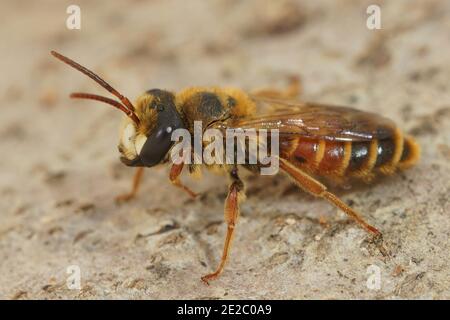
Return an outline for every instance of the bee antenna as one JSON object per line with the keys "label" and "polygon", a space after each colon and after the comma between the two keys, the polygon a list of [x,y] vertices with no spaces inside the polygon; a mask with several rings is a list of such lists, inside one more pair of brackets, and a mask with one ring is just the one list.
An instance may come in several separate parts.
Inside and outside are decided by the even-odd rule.
{"label": "bee antenna", "polygon": [[55,51],[51,51],[51,53],[54,57],[71,66],[79,71],[83,73],[95,81],[108,91],[119,99],[125,107],[132,112],[136,111],[134,107],[127,97],[126,97],[121,94],[110,85],[104,80],[96,74],[90,70],[67,57]]}
{"label": "bee antenna", "polygon": [[127,114],[138,126],[139,123],[139,119],[134,112],[128,109],[120,103],[119,102],[109,98],[94,94],[84,93],[80,93],[76,92],[78,93],[72,93],[70,96],[71,98],[86,99],[94,100],[102,102],[113,106]]}

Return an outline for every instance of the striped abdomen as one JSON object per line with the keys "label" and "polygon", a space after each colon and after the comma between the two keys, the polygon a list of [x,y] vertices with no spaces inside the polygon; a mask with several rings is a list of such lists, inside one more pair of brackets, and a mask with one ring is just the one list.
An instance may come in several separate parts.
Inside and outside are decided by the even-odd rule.
{"label": "striped abdomen", "polygon": [[281,141],[281,147],[283,151],[282,157],[287,158],[300,167],[312,173],[333,178],[354,177],[369,181],[379,172],[386,175],[394,173],[396,169],[405,169],[411,166],[417,162],[419,155],[419,147],[411,137],[404,137],[399,130],[395,130],[391,136],[383,139],[375,139],[368,141],[334,141],[322,139],[310,139],[301,137],[288,141]]}

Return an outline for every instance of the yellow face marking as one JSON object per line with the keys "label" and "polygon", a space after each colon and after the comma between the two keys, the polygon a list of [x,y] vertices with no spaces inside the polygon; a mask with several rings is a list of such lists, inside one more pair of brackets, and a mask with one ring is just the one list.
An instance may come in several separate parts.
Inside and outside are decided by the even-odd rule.
{"label": "yellow face marking", "polygon": [[135,146],[137,154],[140,154],[143,147],[143,146],[147,140],[147,137],[145,135],[141,134],[139,134],[136,139]]}
{"label": "yellow face marking", "polygon": [[133,147],[133,141],[135,137],[136,131],[134,126],[130,123],[125,128],[123,132],[122,138],[122,142],[123,146],[127,149],[129,149]]}
{"label": "yellow face marking", "polygon": [[129,159],[132,159],[136,157],[135,141],[136,133],[136,129],[133,123],[131,123],[128,119],[124,121],[126,121],[123,125],[120,137],[120,143],[122,152],[125,157]]}

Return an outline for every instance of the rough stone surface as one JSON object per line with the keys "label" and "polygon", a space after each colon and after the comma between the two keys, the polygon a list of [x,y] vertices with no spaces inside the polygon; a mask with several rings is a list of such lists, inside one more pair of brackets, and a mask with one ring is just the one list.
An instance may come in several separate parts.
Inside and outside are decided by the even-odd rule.
{"label": "rough stone surface", "polygon": [[[0,87],[1,114],[0,121],[0,297],[19,299],[116,298],[151,299],[182,298],[206,299],[257,298],[271,299],[344,298],[405,299],[410,298],[450,298],[449,236],[450,232],[450,1],[382,1],[382,31],[366,29],[366,7],[375,1],[191,1],[135,1],[101,4],[81,0],[82,30],[65,29],[66,2],[9,2],[2,4],[1,16]],[[243,204],[230,261],[221,278],[206,287],[199,278],[212,270],[219,262],[225,231],[222,212],[227,179],[206,172],[202,181],[183,180],[203,195],[196,202],[167,183],[167,168],[147,170],[139,199],[118,207],[113,196],[128,190],[133,171],[120,164],[116,147],[121,114],[97,103],[68,100],[70,91],[105,92],[90,80],[50,57],[53,48],[89,66],[131,98],[152,87],[176,90],[193,85],[232,85],[248,89],[271,86],[283,88],[289,75],[300,75],[304,84],[304,99],[327,103],[343,104],[374,111],[394,119],[404,131],[415,136],[422,147],[422,160],[417,167],[369,187],[354,186],[351,190],[335,191],[383,232],[393,255],[386,261],[370,243],[367,234],[329,204],[298,191],[286,177],[248,178],[248,200]],[[69,290],[66,284],[68,266],[81,267],[81,290]],[[373,291],[366,286],[371,265],[380,268],[381,288]]]}

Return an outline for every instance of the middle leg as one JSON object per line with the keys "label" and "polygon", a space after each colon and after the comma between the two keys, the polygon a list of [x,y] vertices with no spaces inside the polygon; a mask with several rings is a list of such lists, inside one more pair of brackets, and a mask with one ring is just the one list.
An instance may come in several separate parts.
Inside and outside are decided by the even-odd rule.
{"label": "middle leg", "polygon": [[223,270],[228,257],[233,236],[238,216],[239,216],[239,202],[243,199],[244,195],[244,184],[240,179],[238,175],[237,167],[233,166],[230,172],[231,182],[225,204],[225,211],[224,209],[225,220],[227,224],[227,232],[222,255],[220,264],[214,272],[201,277],[201,280],[207,284],[209,284],[209,281],[216,279],[220,275]]}
{"label": "middle leg", "polygon": [[173,185],[186,191],[192,198],[195,198],[199,195],[186,186],[181,182],[179,177],[183,169],[184,165],[184,163],[179,163],[181,164],[173,164],[170,171],[169,178],[169,179]]}

